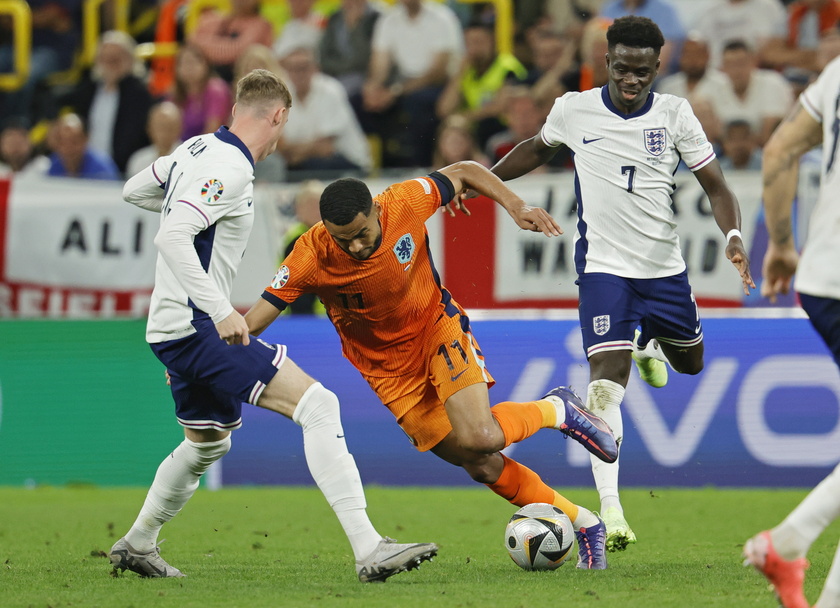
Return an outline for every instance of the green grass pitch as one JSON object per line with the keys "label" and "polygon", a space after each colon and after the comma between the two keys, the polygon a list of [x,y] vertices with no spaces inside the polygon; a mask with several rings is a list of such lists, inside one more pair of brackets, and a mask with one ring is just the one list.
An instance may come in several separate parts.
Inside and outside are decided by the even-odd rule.
{"label": "green grass pitch", "polygon": [[[213,492],[201,489],[178,517],[164,527],[162,555],[189,576],[184,579],[142,579],[130,572],[114,579],[105,552],[129,528],[144,498],[145,489],[53,488],[24,489],[0,487],[0,606],[33,608],[98,607],[175,608],[338,607],[391,608],[404,606],[538,608],[553,606],[617,608],[718,607],[777,606],[763,579],[750,568],[741,567],[740,550],[746,537],[779,521],[807,493],[803,490],[627,490],[623,497],[628,517],[640,541],[623,553],[610,555],[609,570],[598,572],[577,571],[571,561],[554,572],[524,572],[512,564],[503,545],[504,526],[515,509],[484,488],[367,488],[368,512],[380,532],[403,541],[435,541],[441,546],[438,558],[417,570],[397,575],[384,584],[360,584],[355,577],[352,553],[331,510],[316,488],[231,488]],[[840,526],[834,525],[816,542],[809,556],[812,563],[806,582],[806,595],[815,603],[835,550]],[[577,489],[564,492],[574,501],[592,505],[596,497],[592,489]]]}

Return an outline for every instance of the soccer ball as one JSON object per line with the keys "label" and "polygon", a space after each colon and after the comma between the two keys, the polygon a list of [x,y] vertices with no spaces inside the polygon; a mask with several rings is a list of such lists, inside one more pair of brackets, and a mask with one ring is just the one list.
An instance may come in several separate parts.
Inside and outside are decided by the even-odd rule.
{"label": "soccer ball", "polygon": [[512,559],[517,565],[526,570],[553,570],[561,566],[570,556],[574,543],[574,528],[568,516],[555,506],[544,503],[532,503],[518,510],[511,518],[505,530],[505,544]]}

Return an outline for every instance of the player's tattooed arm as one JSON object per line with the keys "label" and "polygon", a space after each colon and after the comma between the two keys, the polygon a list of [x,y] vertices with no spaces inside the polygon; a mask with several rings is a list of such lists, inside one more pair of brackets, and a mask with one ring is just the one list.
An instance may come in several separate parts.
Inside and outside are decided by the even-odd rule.
{"label": "player's tattooed arm", "polygon": [[774,303],[778,294],[786,294],[790,291],[793,276],[798,264],[798,256],[793,238],[792,207],[798,184],[798,174],[799,160],[804,153],[822,142],[822,124],[816,120],[798,102],[772,135],[764,148],[762,173],[763,183],[762,200],[769,240],[762,267],[763,281],[761,287],[761,294]]}
{"label": "player's tattooed arm", "polygon": [[822,126],[798,102],[773,134],[764,149],[762,174],[763,186],[763,198],[766,222],[771,243],[778,246],[793,246],[793,239],[791,213],[798,183],[798,172],[799,160],[804,153],[822,142]]}

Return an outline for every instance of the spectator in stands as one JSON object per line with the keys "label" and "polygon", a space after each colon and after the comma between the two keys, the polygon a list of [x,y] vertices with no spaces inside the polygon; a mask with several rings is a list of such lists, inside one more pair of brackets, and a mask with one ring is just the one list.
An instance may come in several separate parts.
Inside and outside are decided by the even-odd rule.
{"label": "spectator in stands", "polygon": [[762,146],[772,132],[788,111],[793,102],[791,88],[787,81],[776,71],[757,69],[755,53],[742,41],[734,41],[726,45],[723,54],[722,70],[730,80],[732,87],[722,89],[709,99],[714,103],[716,112],[724,124],[740,119],[748,121]]}
{"label": "spectator in stands", "polygon": [[276,39],[273,45],[274,54],[281,60],[294,50],[301,48],[318,49],[326,22],[324,16],[312,10],[316,0],[287,0],[291,18],[285,23],[280,34]]}
{"label": "spectator in stands", "polygon": [[532,87],[532,92],[539,103],[549,103],[569,90],[575,90],[579,85],[579,65],[577,57],[579,45],[576,41],[551,30],[541,30],[530,37],[532,64],[524,80],[518,82]]}
{"label": "spectator in stands", "polygon": [[475,125],[476,135],[480,145],[484,145],[492,135],[505,129],[499,119],[504,107],[504,93],[506,83],[512,79],[521,79],[527,76],[526,68],[511,54],[497,52],[495,41],[495,31],[491,26],[480,23],[472,23],[464,30],[465,53],[460,70],[451,76],[437,103],[436,109],[438,118],[442,119],[456,112],[463,114]]}
{"label": "spectator in stands", "polygon": [[365,118],[366,131],[379,133],[385,143],[385,163],[389,166],[429,166],[433,148],[433,135],[437,126],[435,107],[438,98],[448,78],[453,61],[459,61],[462,53],[463,35],[460,24],[450,8],[431,0],[400,0],[399,4],[388,9],[377,22],[374,31],[369,76],[363,88],[363,109],[370,115]]}
{"label": "spectator in stands", "polygon": [[320,45],[320,59],[322,71],[340,81],[345,88],[355,108],[360,107],[362,89],[370,62],[373,33],[375,25],[380,13],[365,0],[342,0],[341,8],[329,18]]}
{"label": "spectator in stands", "polygon": [[567,83],[574,84],[570,90],[583,91],[606,85],[608,81],[608,75],[605,58],[608,50],[606,33],[611,21],[598,17],[590,20],[586,25],[583,33],[579,52],[581,60],[576,76],[572,73],[562,79]]}
{"label": "spectator in stands", "polygon": [[[69,69],[72,65],[80,38],[81,0],[27,0],[32,18],[30,63],[28,76],[19,90],[2,94],[2,114],[6,116],[23,116],[30,120],[36,121],[48,113],[49,109],[37,103],[48,96],[35,96],[36,87],[50,74]],[[7,73],[14,72],[14,46],[10,43],[0,46],[0,72]],[[3,41],[11,40],[11,20],[1,25]]]}
{"label": "spectator in stands", "polygon": [[129,157],[136,151],[150,143],[145,129],[148,113],[153,101],[142,78],[143,68],[135,58],[136,43],[128,34],[118,31],[110,31],[103,34],[100,40],[93,69],[82,79],[65,99],[66,103],[80,116],[87,126],[90,149],[110,155],[121,172],[125,171]]}
{"label": "spectator in stands", "polygon": [[[308,180],[301,183],[295,195],[294,204],[296,223],[287,230],[284,236],[284,245],[283,254],[279,262],[288,257],[299,237],[321,220],[320,209],[320,197],[324,190],[324,184],[317,180]],[[315,294],[305,293],[286,308],[287,314],[302,315],[325,314],[324,306]]]}
{"label": "spectator in stands", "polygon": [[759,52],[762,65],[776,69],[797,68],[817,73],[817,49],[820,39],[823,35],[836,29],[840,16],[840,0],[799,0],[790,4],[788,11],[787,30],[786,35],[772,37]]}
{"label": "spectator in stands", "polygon": [[436,139],[436,143],[432,166],[439,167],[444,167],[459,161],[472,160],[489,168],[491,164],[474,137],[470,121],[462,115],[454,114],[443,120],[439,129]]}
{"label": "spectator in stands", "polygon": [[686,98],[698,96],[710,99],[716,95],[718,91],[724,88],[731,87],[731,83],[725,74],[709,66],[709,50],[707,42],[697,37],[690,37],[684,41],[679,60],[679,71],[662,79],[656,86],[656,91]]}
{"label": "spectator in stands", "polygon": [[492,166],[500,160],[518,144],[534,136],[539,132],[548,113],[547,108],[539,106],[530,91],[527,87],[517,87],[509,92],[504,116],[508,129],[490,138],[486,147],[486,151]]}
{"label": "spectator in stands", "polygon": [[247,48],[239,57],[234,65],[233,76],[234,89],[237,82],[244,76],[255,69],[265,69],[287,80],[287,75],[285,71],[271,49],[262,45],[255,44]]}
{"label": "spectator in stands", "polygon": [[784,35],[786,24],[786,13],[781,0],[715,0],[706,9],[696,25],[696,33],[708,42],[711,54],[710,65],[716,68],[721,67],[723,50],[727,43],[734,40],[743,40],[750,48],[759,49],[771,38]]}
{"label": "spectator in stands", "polygon": [[282,63],[288,75],[293,109],[278,148],[285,158],[291,171],[332,171],[340,174],[350,171],[367,171],[372,164],[368,144],[350,104],[345,90],[337,80],[320,72],[313,49],[301,48],[290,53]]}
{"label": "spectator in stands", "polygon": [[600,16],[605,19],[614,20],[622,16],[633,15],[650,18],[658,25],[663,34],[666,41],[660,52],[660,76],[664,76],[674,71],[682,48],[686,33],[677,11],[670,0],[612,0],[605,3],[600,12]]}
{"label": "spectator in stands", "polygon": [[599,14],[604,0],[545,0],[545,6],[544,10],[551,22],[551,28],[579,42],[583,32],[584,27],[588,21]]}
{"label": "spectator in stands", "polygon": [[55,177],[69,177],[89,179],[112,180],[117,180],[121,178],[119,169],[111,158],[106,154],[88,147],[88,135],[81,117],[71,113],[61,117],[53,127],[53,132],[50,137],[53,148],[53,153],[50,158],[50,165],[47,175]]}
{"label": "spectator in stands", "polygon": [[721,169],[727,170],[731,169],[740,170],[760,171],[762,158],[761,151],[748,121],[736,120],[727,124],[724,129],[722,142],[723,156],[720,160]]}
{"label": "spectator in stands", "polygon": [[231,86],[216,74],[202,50],[196,46],[188,44],[180,49],[176,62],[176,75],[172,99],[181,110],[183,116],[181,137],[183,141],[201,134],[213,132],[228,122],[232,100]]}
{"label": "spectator in stands", "polygon": [[195,29],[188,37],[188,42],[198,47],[205,55],[221,77],[228,81],[232,80],[233,65],[241,53],[252,44],[260,44],[271,48],[274,39],[271,23],[260,15],[260,0],[231,0],[231,14],[225,15],[217,11],[208,11],[202,14]]}
{"label": "spectator in stands", "polygon": [[[234,64],[234,84],[238,82],[242,77],[255,69],[265,69],[281,77],[284,81],[288,81],[288,77],[270,48],[259,44],[254,44],[245,49]],[[262,161],[256,164],[254,169],[255,183],[281,183],[286,181],[288,174],[288,170],[286,162],[279,150],[275,151]]]}
{"label": "spectator in stands", "polygon": [[163,101],[153,107],[149,113],[147,132],[152,143],[148,146],[136,151],[128,161],[126,173],[127,178],[133,176],[159,158],[171,154],[182,141],[180,135],[182,131],[182,113],[178,106],[169,101]]}
{"label": "spectator in stands", "polygon": [[28,121],[21,117],[12,117],[4,122],[0,136],[0,172],[3,176],[28,177],[42,175],[48,171],[50,164],[49,159],[36,153],[30,137]]}

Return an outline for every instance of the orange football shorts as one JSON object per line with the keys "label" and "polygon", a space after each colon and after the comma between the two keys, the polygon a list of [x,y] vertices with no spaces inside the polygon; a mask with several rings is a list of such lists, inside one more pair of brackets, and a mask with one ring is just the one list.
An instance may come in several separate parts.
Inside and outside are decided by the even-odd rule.
{"label": "orange football shorts", "polygon": [[427,451],[439,443],[452,429],[444,404],[456,392],[472,384],[485,383],[491,388],[495,382],[485,366],[484,358],[474,337],[461,326],[461,314],[450,317],[444,316],[437,322],[424,347],[424,363],[408,374],[394,377],[365,377],[371,387],[393,415],[414,446],[420,451]]}

